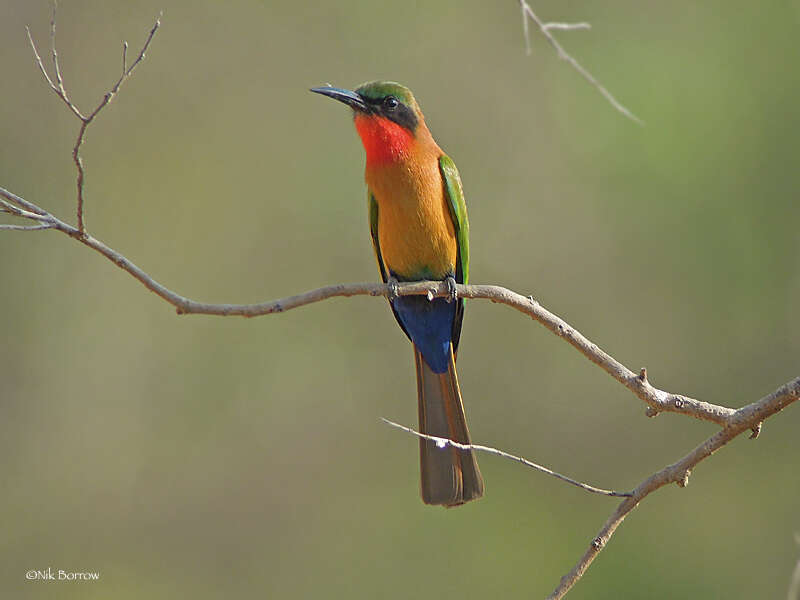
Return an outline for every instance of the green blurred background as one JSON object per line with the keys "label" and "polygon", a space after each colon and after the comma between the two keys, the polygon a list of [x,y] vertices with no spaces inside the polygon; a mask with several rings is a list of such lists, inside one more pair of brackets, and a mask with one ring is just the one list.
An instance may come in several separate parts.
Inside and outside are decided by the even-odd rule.
{"label": "green blurred background", "polygon": [[[536,297],[634,370],[646,365],[656,386],[735,407],[752,402],[798,374],[800,268],[798,2],[535,2],[547,20],[588,20],[592,31],[559,34],[564,45],[644,121],[642,128],[620,116],[535,34],[532,57],[526,57],[517,2],[430,2],[62,1],[58,37],[64,79],[79,107],[93,107],[119,74],[123,38],[137,51],[161,8],[164,22],[144,63],[90,130],[85,144],[89,230],[177,292],[202,301],[254,303],[331,283],[377,280],[367,229],[362,151],[345,108],[306,90],[325,81],[348,87],[375,78],[394,78],[414,88],[437,140],[461,170],[471,217],[473,282],[500,284]],[[452,511],[425,507],[418,498],[417,441],[379,422],[380,417],[417,424],[411,349],[382,301],[370,298],[339,299],[256,320],[175,315],[174,310],[99,255],[55,232],[3,232],[0,236],[0,482],[0,586],[3,598],[410,598],[422,596],[542,598],[558,583],[617,504],[494,457],[480,457],[488,491],[484,500]],[[798,551],[792,533],[800,530],[797,407],[767,422],[758,442],[738,439],[697,469],[687,489],[664,488],[632,514],[569,598],[783,598]],[[459,369],[473,437],[604,487],[629,488],[705,439],[715,427],[674,415],[645,419],[643,404],[563,342],[508,308],[474,300],[468,304]],[[73,222],[75,173],[69,154],[79,124],[41,81],[25,37],[25,24],[46,51],[50,6],[46,1],[0,0],[0,184]],[[99,571],[98,583],[26,582],[26,570]]]}

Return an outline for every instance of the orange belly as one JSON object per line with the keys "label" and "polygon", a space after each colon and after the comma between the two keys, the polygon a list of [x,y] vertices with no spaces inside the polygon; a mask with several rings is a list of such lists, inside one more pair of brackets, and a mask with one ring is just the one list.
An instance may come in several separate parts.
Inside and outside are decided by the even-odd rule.
{"label": "orange belly", "polygon": [[409,165],[393,164],[367,170],[366,178],[367,183],[378,204],[378,233],[380,249],[385,266],[400,279],[443,279],[450,274],[454,274],[457,254],[457,243],[454,226],[445,195],[437,160],[426,160],[424,166],[417,163]]}

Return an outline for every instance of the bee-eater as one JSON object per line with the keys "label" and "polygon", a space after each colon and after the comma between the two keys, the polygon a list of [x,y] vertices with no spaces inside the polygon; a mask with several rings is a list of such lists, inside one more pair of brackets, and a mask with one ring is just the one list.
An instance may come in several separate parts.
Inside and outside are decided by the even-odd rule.
{"label": "bee-eater", "polygon": [[[382,280],[390,285],[389,301],[395,317],[413,345],[417,379],[419,422],[421,433],[469,444],[470,440],[455,365],[464,311],[464,300],[456,297],[456,282],[467,284],[469,267],[468,222],[461,180],[455,164],[438,146],[427,127],[421,110],[410,90],[395,82],[376,81],[363,84],[353,91],[332,87],[314,87],[311,91],[339,100],[353,109],[355,126],[366,151],[365,179],[367,184],[370,232]],[[482,497],[484,486],[473,452],[452,447],[439,448],[436,443],[420,438],[421,494],[426,504],[454,506]],[[443,280],[448,283],[450,297],[430,300],[424,296],[397,296],[397,281]]]}

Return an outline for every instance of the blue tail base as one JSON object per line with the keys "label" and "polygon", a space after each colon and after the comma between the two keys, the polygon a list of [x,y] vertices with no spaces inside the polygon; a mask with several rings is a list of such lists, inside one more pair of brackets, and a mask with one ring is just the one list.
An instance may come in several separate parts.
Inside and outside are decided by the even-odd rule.
{"label": "blue tail base", "polygon": [[447,371],[449,366],[453,328],[456,312],[457,302],[448,303],[446,299],[439,298],[429,301],[426,296],[400,296],[391,303],[398,319],[402,324],[412,341],[420,351],[426,363],[436,373],[443,373]]}

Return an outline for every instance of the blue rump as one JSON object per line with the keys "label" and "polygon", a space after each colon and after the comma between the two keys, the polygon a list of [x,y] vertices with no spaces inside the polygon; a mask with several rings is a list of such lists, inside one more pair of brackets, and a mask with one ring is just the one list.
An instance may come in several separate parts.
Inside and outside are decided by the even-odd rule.
{"label": "blue rump", "polygon": [[443,373],[448,370],[450,357],[450,347],[457,303],[453,302],[448,303],[445,298],[439,298],[429,301],[426,296],[401,296],[393,301],[392,305],[399,320],[402,324],[413,342],[420,351],[425,361],[435,373]]}

